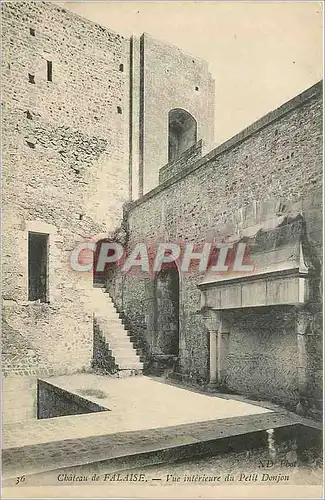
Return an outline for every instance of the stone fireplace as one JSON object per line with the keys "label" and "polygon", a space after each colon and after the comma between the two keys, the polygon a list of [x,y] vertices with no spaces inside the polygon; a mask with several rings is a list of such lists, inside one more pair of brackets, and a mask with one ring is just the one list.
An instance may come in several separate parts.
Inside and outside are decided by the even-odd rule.
{"label": "stone fireplace", "polygon": [[316,267],[313,262],[312,255],[306,235],[305,221],[299,213],[274,218],[266,224],[249,228],[239,235],[234,235],[231,239],[246,243],[250,252],[249,257],[253,267],[253,271],[246,273],[232,271],[221,274],[214,274],[208,270],[204,278],[198,285],[201,293],[201,304],[200,311],[209,332],[209,363],[210,385],[257,397],[288,403],[292,408],[306,403],[308,396],[308,339],[312,333],[312,319],[311,308],[315,298]]}

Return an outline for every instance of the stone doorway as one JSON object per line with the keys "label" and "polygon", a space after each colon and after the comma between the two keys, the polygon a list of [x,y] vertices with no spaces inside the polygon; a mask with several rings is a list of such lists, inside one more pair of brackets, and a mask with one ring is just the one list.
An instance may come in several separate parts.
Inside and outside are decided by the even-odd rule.
{"label": "stone doorway", "polygon": [[[96,287],[103,287],[105,286],[108,274],[108,270],[109,265],[107,264],[105,266],[103,270],[98,270],[98,267],[97,267],[102,244],[108,243],[112,242],[108,239],[103,239],[96,242],[96,248],[94,252],[93,261],[93,286]],[[114,253],[114,251],[113,250],[109,250],[107,254],[108,256]],[[110,264],[111,267],[113,265],[111,264]]]}
{"label": "stone doorway", "polygon": [[178,357],[179,351],[179,294],[180,290],[179,281],[179,273],[176,264],[172,264],[164,268],[156,275],[155,282],[155,340],[153,348],[153,354]]}

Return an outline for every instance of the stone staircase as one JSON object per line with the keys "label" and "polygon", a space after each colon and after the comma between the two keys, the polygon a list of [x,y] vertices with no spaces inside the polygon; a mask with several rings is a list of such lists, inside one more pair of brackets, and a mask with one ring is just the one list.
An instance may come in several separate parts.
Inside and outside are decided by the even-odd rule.
{"label": "stone staircase", "polygon": [[94,325],[100,335],[102,340],[107,348],[108,355],[111,359],[109,360],[112,367],[112,371],[119,372],[119,375],[137,375],[142,373],[143,368],[143,364],[137,351],[134,347],[131,341],[131,335],[121,320],[112,300],[102,287],[95,287],[93,290]]}

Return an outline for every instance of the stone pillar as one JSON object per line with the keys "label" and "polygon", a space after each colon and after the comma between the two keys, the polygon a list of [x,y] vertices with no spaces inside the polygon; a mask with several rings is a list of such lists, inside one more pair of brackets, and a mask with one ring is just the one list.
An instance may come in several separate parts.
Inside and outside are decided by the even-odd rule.
{"label": "stone pillar", "polygon": [[311,331],[311,321],[312,319],[309,311],[303,306],[298,306],[295,311],[296,315],[296,323],[297,345],[298,356],[297,361],[298,383],[298,387],[300,399],[300,402],[297,408],[302,414],[307,409],[308,381],[308,365],[307,336]]}
{"label": "stone pillar", "polygon": [[218,379],[220,385],[226,385],[226,380],[228,364],[228,360],[229,338],[229,332],[219,332],[218,339]]}
{"label": "stone pillar", "polygon": [[228,360],[229,338],[229,327],[225,319],[225,315],[220,311],[216,313],[217,333],[217,376],[219,385],[225,385],[226,381],[227,370]]}
{"label": "stone pillar", "polygon": [[209,384],[214,386],[217,382],[217,331],[215,330],[210,330],[209,335],[210,333],[210,357],[209,362],[210,372]]}
{"label": "stone pillar", "polygon": [[209,343],[210,347],[209,366],[209,385],[215,386],[217,382],[217,326],[214,315],[212,311],[207,311],[203,317],[204,321],[209,332]]}
{"label": "stone pillar", "polygon": [[220,311],[207,310],[204,314],[204,320],[209,332],[210,353],[209,364],[210,377],[209,382],[210,386],[225,385],[227,372],[229,336],[229,328],[224,318],[224,314]]}
{"label": "stone pillar", "polygon": [[145,315],[145,320],[147,328],[147,341],[149,348],[150,354],[155,351],[156,341],[156,334],[155,313],[156,309],[155,298],[155,289],[153,280],[149,280],[146,284],[146,292]]}

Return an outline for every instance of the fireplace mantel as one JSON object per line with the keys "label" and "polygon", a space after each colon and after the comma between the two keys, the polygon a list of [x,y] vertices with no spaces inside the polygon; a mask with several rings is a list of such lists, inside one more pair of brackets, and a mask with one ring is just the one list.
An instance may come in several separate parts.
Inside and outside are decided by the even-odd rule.
{"label": "fireplace mantel", "polygon": [[208,270],[204,278],[198,285],[201,292],[201,310],[211,309],[216,311],[221,310],[282,305],[297,305],[306,303],[309,299],[309,275],[313,268],[308,253],[308,246],[306,242],[304,227],[304,220],[300,215],[291,219],[287,219],[278,226],[271,230],[260,230],[251,237],[240,240],[245,242],[250,251],[250,261],[254,266],[254,270],[248,273],[230,271],[225,273],[215,274]]}

